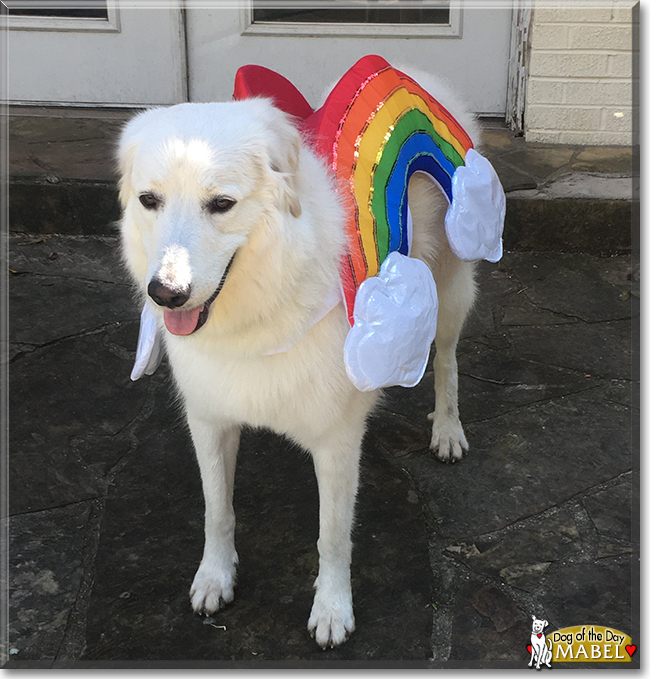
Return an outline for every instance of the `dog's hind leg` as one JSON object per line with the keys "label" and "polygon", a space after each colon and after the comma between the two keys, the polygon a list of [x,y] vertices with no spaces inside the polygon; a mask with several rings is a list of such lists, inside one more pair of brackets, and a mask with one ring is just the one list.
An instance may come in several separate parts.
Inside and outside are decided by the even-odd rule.
{"label": "dog's hind leg", "polygon": [[213,613],[234,598],[234,592],[237,558],[234,541],[235,519],[232,501],[237,452],[239,446],[240,430],[238,426],[222,427],[188,415],[188,421],[200,469],[205,501],[205,543],[203,557],[190,590],[191,605],[196,612]]}
{"label": "dog's hind leg", "polygon": [[458,404],[458,379],[456,349],[464,321],[473,303],[475,295],[475,287],[472,264],[459,260],[448,250],[442,256],[433,270],[439,298],[439,307],[437,329],[435,341],[436,353],[433,361],[435,386],[435,411],[428,416],[433,422],[430,448],[436,452],[439,459],[446,462],[460,460],[468,445],[459,417]]}
{"label": "dog's hind leg", "polygon": [[311,448],[319,489],[319,507],[320,530],[318,543],[319,559],[319,573],[315,582],[316,594],[307,627],[322,648],[338,646],[355,628],[350,577],[350,566],[352,545],[351,536],[355,499],[358,485],[359,461],[363,431],[352,431],[348,429],[341,432],[337,432]]}
{"label": "dog's hind leg", "polygon": [[435,340],[436,352],[434,359],[435,383],[435,411],[428,416],[433,422],[430,448],[437,452],[438,458],[446,462],[459,460],[468,445],[459,419],[458,406],[458,386],[456,348],[463,324],[475,298],[474,265],[457,258],[451,250],[446,236],[444,222],[447,205],[438,188],[426,177],[416,172],[409,183],[409,201],[413,222],[413,245],[411,255],[424,261],[430,267],[436,283],[439,305],[437,331]]}

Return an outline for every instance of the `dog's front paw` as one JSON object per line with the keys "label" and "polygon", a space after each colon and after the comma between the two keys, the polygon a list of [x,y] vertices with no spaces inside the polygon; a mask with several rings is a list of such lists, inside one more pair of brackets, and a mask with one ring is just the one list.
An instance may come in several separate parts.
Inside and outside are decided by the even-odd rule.
{"label": "dog's front paw", "polygon": [[351,597],[337,597],[326,601],[326,597],[317,592],[308,623],[308,629],[315,640],[323,649],[337,646],[344,642],[355,629],[355,624]]}
{"label": "dog's front paw", "polygon": [[438,458],[444,462],[454,462],[460,460],[463,455],[463,451],[469,448],[462,426],[459,419],[448,417],[444,418],[436,416],[435,412],[428,415],[428,420],[433,420],[432,435],[430,449],[435,452]]}
{"label": "dog's front paw", "polygon": [[202,562],[196,574],[190,589],[190,597],[193,610],[197,613],[212,614],[233,600],[236,570],[234,563],[230,569],[211,566]]}

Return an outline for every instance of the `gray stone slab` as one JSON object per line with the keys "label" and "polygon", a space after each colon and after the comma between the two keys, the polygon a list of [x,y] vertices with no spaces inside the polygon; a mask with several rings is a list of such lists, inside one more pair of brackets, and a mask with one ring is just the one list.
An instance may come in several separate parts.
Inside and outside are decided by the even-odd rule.
{"label": "gray stone slab", "polygon": [[579,172],[573,172],[549,182],[540,189],[540,194],[549,199],[566,198],[589,199],[608,199],[626,201],[632,201],[634,186],[634,180],[629,176],[616,177],[586,174]]}
{"label": "gray stone slab", "polygon": [[[103,179],[115,179],[114,147],[123,124],[122,120],[109,118],[101,119],[90,117],[86,118],[48,115],[36,116],[13,116],[9,117],[10,163],[12,174],[18,176],[70,178],[98,180]],[[129,114],[125,112],[122,116],[125,120]]]}
{"label": "gray stone slab", "polygon": [[[120,356],[105,342],[102,333],[56,343],[45,349],[37,350],[16,359],[11,366],[11,385],[9,410],[10,426],[10,499],[12,512],[33,511],[103,495],[106,481],[92,466],[103,458],[105,464],[116,461],[130,449],[132,444],[124,429],[141,411],[147,395],[147,385],[142,382],[131,383],[129,376],[131,365],[128,357]],[[92,448],[81,453],[78,442],[93,436],[102,441],[102,455],[92,459]],[[113,445],[108,441],[114,436]]]}
{"label": "gray stone slab", "polygon": [[584,149],[577,153],[572,164],[572,168],[576,171],[589,172],[606,172],[610,174],[620,173],[621,174],[632,175],[633,171],[634,163],[633,157],[634,149],[627,147],[592,147]]}
{"label": "gray stone slab", "polygon": [[498,156],[490,159],[495,170],[506,193],[523,190],[536,189],[538,182],[536,178],[530,173],[525,170],[512,165],[505,160],[508,157]]}
{"label": "gray stone slab", "polygon": [[541,308],[532,303],[525,293],[526,291],[523,287],[519,292],[508,296],[499,306],[498,313],[500,327],[519,326],[528,326],[553,325],[578,322],[576,318],[556,313],[546,309]]}
{"label": "gray stone slab", "polygon": [[55,276],[68,276],[74,278],[125,284],[129,282],[125,269],[121,264],[119,250],[119,240],[116,236],[95,237],[91,238],[54,235],[10,234],[8,238],[9,242],[9,268],[16,271]]}
{"label": "gray stone slab", "polygon": [[17,178],[9,182],[9,229],[13,232],[24,232],[32,234],[53,234],[114,236],[117,232],[116,225],[121,216],[120,212],[117,185],[113,182],[80,180],[72,179],[51,183],[46,180],[34,180]]}
{"label": "gray stone slab", "polygon": [[621,548],[630,547],[631,541],[632,509],[630,505],[630,498],[632,497],[631,474],[626,474],[616,484],[610,484],[604,489],[588,494],[583,498],[582,502],[595,526],[599,536],[604,541],[598,548],[609,550],[616,549],[616,544]]}
{"label": "gray stone slab", "polygon": [[[576,520],[572,512],[565,507],[517,524],[504,531],[477,537],[473,542],[447,545],[445,549],[448,554],[466,565],[471,570],[527,592],[535,591],[542,577],[553,563],[559,562],[588,548],[590,534]],[[524,486],[514,486],[511,490],[513,495],[526,493]]]}
{"label": "gray stone slab", "polygon": [[513,273],[501,265],[482,261],[477,263],[476,270],[477,294],[475,303],[462,329],[461,337],[466,338],[479,336],[495,332],[497,328],[495,324],[494,309],[502,299],[516,293],[520,285]]}
{"label": "gray stone slab", "polygon": [[134,303],[132,290],[128,285],[39,274],[27,274],[19,276],[12,276],[10,282],[10,338],[17,343],[36,345],[45,345],[61,339],[128,321],[136,322],[140,314]]}
{"label": "gray stone slab", "polygon": [[490,263],[482,260],[476,264],[478,291],[477,304],[480,304],[482,299],[489,303],[493,303],[503,297],[519,290],[521,286],[514,272],[509,266],[509,253],[504,253],[502,259],[497,263]]}
{"label": "gray stone slab", "polygon": [[[415,392],[398,387],[388,390],[381,405],[369,420],[365,444],[371,447],[377,446],[393,458],[398,458],[428,449],[431,436],[431,424],[427,419],[427,414],[433,409],[433,401],[428,397],[423,397],[422,394],[432,393],[431,374],[427,373]],[[407,402],[401,401],[408,398]]]}
{"label": "gray stone slab", "polygon": [[639,227],[631,201],[624,200],[573,198],[537,199],[524,195],[515,196],[511,194],[507,198],[504,238],[504,245],[507,250],[553,251],[560,252],[587,252],[598,255],[604,255],[631,252],[634,229]]}
{"label": "gray stone slab", "polygon": [[530,636],[530,628],[527,614],[507,594],[493,585],[487,585],[478,578],[470,578],[468,582],[463,583],[456,594],[453,615],[452,650],[449,657],[450,662],[460,661],[460,666],[481,667],[502,666],[524,668],[529,657],[526,653],[526,642]]}
{"label": "gray stone slab", "polygon": [[638,412],[640,403],[639,382],[634,379],[639,376],[633,376],[633,380],[617,379],[611,380],[604,384],[601,391],[603,399],[626,406]]}
{"label": "gray stone slab", "polygon": [[632,328],[630,320],[622,320],[587,325],[569,324],[552,327],[512,327],[510,333],[520,355],[528,359],[551,365],[572,369],[590,377],[630,379],[632,364]]}
{"label": "gray stone slab", "polygon": [[629,295],[621,294],[630,290],[631,284],[627,277],[631,272],[631,261],[629,257],[595,258],[583,255],[550,255],[546,253],[518,253],[508,255],[504,265],[513,271],[525,289],[523,293],[529,301],[539,309],[592,323],[598,321],[630,318],[638,308],[637,301]]}
{"label": "gray stone slab", "polygon": [[24,353],[28,353],[34,350],[34,345],[30,345],[18,343],[13,343],[9,342],[7,349],[6,361],[10,362],[17,356]]}
{"label": "gray stone slab", "polygon": [[478,346],[475,351],[464,353],[459,359],[460,388],[463,399],[463,408],[464,418],[467,423],[485,420],[501,415],[523,406],[580,392],[593,386],[582,376],[563,369],[523,359],[510,353]]}
{"label": "gray stone slab", "polygon": [[550,145],[546,146],[527,144],[522,144],[521,147],[502,157],[506,161],[516,167],[526,168],[529,173],[538,178],[539,184],[543,183],[553,176],[569,167],[576,152],[571,146]]}
{"label": "gray stone slab", "polygon": [[632,579],[631,554],[601,559],[593,563],[576,562],[554,569],[550,569],[545,579],[545,593],[540,602],[544,607],[554,628],[560,628],[580,624],[597,624],[607,626],[629,634],[633,633],[634,625],[631,614],[632,598]]}
{"label": "gray stone slab", "polygon": [[500,529],[524,517],[537,514],[630,469],[630,449],[629,408],[599,400],[590,392],[583,392],[518,408],[499,417],[466,425],[465,430],[471,449],[461,464],[445,465],[437,461],[428,451],[401,457],[400,462],[410,475],[435,519],[438,535],[458,540]]}
{"label": "gray stone slab", "polygon": [[38,661],[48,667],[55,660],[63,643],[68,623],[84,577],[83,557],[91,513],[87,503],[78,503],[62,508],[11,517],[10,524],[9,559],[10,571],[9,607],[10,615],[9,641],[14,653],[10,656],[13,662]]}
{"label": "gray stone slab", "polygon": [[[523,406],[593,388],[594,383],[582,374],[549,365],[542,362],[525,360],[506,352],[489,348],[479,343],[464,342],[463,351],[458,358],[459,374],[459,408],[462,422],[466,425],[476,421],[484,421],[504,414]],[[383,408],[408,420],[418,433],[414,440],[411,433],[404,435],[410,443],[407,449],[400,440],[402,428],[389,422],[376,424],[382,432],[378,443],[390,451],[418,450],[412,445],[416,439],[421,447],[428,444],[431,424],[425,418],[435,408],[434,377],[433,372],[427,372],[418,386],[409,389],[397,387],[386,391],[383,401]]]}

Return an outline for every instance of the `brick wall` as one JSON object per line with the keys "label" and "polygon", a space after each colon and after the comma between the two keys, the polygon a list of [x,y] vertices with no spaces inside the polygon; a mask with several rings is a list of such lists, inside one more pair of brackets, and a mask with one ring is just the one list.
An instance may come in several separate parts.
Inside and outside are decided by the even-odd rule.
{"label": "brick wall", "polygon": [[562,6],[548,7],[539,2],[533,8],[530,43],[531,47],[526,98],[525,131],[527,140],[548,143],[608,145],[630,145],[632,141],[632,13],[631,4],[622,0],[610,0],[591,7],[578,7],[567,2]]}

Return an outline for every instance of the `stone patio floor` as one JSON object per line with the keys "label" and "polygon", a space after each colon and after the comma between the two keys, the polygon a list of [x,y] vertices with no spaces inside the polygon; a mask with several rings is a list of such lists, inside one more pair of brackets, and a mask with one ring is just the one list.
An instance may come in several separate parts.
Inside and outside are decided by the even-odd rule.
{"label": "stone patio floor", "polygon": [[317,567],[317,493],[311,460],[304,452],[268,432],[250,431],[243,436],[235,492],[240,570],[235,602],[211,618],[193,615],[187,593],[202,552],[203,505],[198,469],[180,412],[173,400],[165,363],[153,376],[133,383],[129,379],[138,330],[138,313],[119,261],[114,236],[10,235],[10,637],[8,667],[364,667],[526,668],[532,614],[548,619],[549,630],[589,623],[615,628],[639,638],[638,270],[629,256],[507,252],[500,263],[479,265],[480,297],[459,345],[460,411],[471,450],[459,464],[443,465],[430,454],[428,413],[433,409],[432,373],[413,389],[392,388],[371,424],[365,441],[352,570],[357,630],[344,646],[323,652],[305,630]]}

